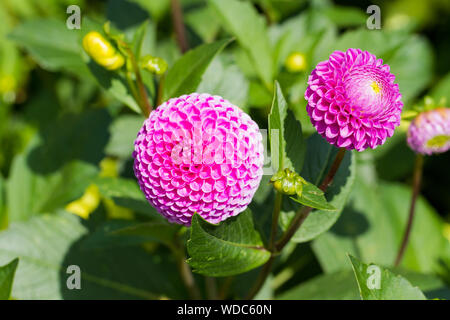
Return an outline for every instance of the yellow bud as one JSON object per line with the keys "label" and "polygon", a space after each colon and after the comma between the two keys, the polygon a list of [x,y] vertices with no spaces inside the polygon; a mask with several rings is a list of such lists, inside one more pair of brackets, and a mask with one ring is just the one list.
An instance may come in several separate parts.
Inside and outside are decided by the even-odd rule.
{"label": "yellow bud", "polygon": [[0,93],[6,93],[15,91],[17,85],[16,80],[12,75],[7,75],[9,74],[0,76]]}
{"label": "yellow bud", "polygon": [[105,157],[100,163],[100,169],[101,167],[100,176],[103,177],[118,177],[118,161],[115,159],[109,157]]}
{"label": "yellow bud", "polygon": [[104,38],[100,33],[95,31],[92,31],[84,36],[82,43],[84,49],[89,55],[93,59],[100,65],[104,67],[109,70],[114,70],[118,69],[124,65],[125,61],[123,56],[113,47],[111,43]]}
{"label": "yellow bud", "polygon": [[133,211],[127,208],[116,205],[112,199],[104,199],[103,202],[105,206],[108,218],[113,219],[123,219],[130,220],[134,218],[134,214]]}
{"label": "yellow bud", "polygon": [[68,204],[65,209],[69,212],[76,214],[85,219],[87,219],[92,212],[97,208],[100,202],[100,195],[98,187],[95,185],[90,185],[85,191],[82,197]]}
{"label": "yellow bud", "polygon": [[446,223],[444,224],[443,233],[444,237],[449,241],[450,241],[450,224]]}
{"label": "yellow bud", "polygon": [[297,52],[295,52],[290,54],[287,58],[285,62],[285,66],[288,71],[293,73],[305,71],[307,67],[306,57],[303,53]]}

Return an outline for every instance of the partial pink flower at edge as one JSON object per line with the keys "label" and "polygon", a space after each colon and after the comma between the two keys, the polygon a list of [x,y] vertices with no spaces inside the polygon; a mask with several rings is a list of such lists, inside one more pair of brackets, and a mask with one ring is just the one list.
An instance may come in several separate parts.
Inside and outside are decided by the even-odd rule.
{"label": "partial pink flower at edge", "polygon": [[420,113],[411,123],[408,129],[407,138],[407,142],[411,149],[417,153],[427,155],[446,152],[450,149],[450,108],[439,108],[436,109]]}

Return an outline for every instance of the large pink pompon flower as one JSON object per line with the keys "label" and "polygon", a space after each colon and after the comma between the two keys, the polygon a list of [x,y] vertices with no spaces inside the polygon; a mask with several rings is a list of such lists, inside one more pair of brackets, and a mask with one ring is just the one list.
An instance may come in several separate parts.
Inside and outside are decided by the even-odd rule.
{"label": "large pink pompon flower", "polygon": [[248,206],[262,178],[263,152],[262,136],[256,123],[239,108],[219,96],[193,93],[168,100],[151,113],[139,132],[135,141],[134,161],[134,171],[141,189],[151,205],[171,222],[190,226],[192,214],[197,213],[211,223],[217,223],[240,213]]}
{"label": "large pink pompon flower", "polygon": [[306,108],[312,123],[317,130],[330,144],[352,150],[362,151],[369,147],[374,148],[384,143],[388,137],[392,136],[395,128],[400,124],[401,113],[403,105],[398,85],[394,83],[395,76],[390,73],[390,67],[371,53],[357,49],[349,49],[345,52],[337,51],[332,53],[327,61],[320,62],[312,72],[308,80],[308,87],[305,93],[305,98],[308,102]]}
{"label": "large pink pompon flower", "polygon": [[416,152],[421,154],[430,155],[434,153],[442,153],[450,150],[450,109],[446,108],[439,108],[429,111],[423,112],[416,117],[411,123],[408,129],[407,138],[408,145]]}

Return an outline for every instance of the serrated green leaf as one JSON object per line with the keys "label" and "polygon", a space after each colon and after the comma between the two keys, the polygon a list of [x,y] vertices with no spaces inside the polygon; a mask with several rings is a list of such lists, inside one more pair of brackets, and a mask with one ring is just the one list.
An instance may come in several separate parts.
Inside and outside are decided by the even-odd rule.
{"label": "serrated green leaf", "polygon": [[204,44],[189,51],[179,59],[175,63],[169,70],[166,77],[166,84],[164,90],[164,102],[170,98],[177,97],[184,94],[189,94],[195,91],[197,87],[200,83],[203,75],[209,65],[215,56],[229,44],[233,40],[229,39],[223,39],[210,44]]}
{"label": "serrated green leaf", "polygon": [[288,168],[296,172],[300,172],[303,164],[304,155],[306,150],[302,135],[302,130],[300,122],[296,120],[292,112],[288,110],[288,106],[278,82],[276,82],[275,87],[274,96],[270,113],[269,112],[268,123],[272,159],[277,159],[279,163],[274,163],[275,169],[281,170],[285,168]]}
{"label": "serrated green leaf", "polygon": [[[347,151],[341,164],[334,178],[332,183],[325,192],[325,196],[329,204],[335,208],[335,211],[323,210],[313,210],[293,237],[291,241],[298,242],[305,242],[315,238],[332,227],[339,217],[348,199],[354,183],[356,170],[356,163],[353,152]],[[327,173],[336,156],[338,149],[331,145],[324,139],[315,133],[306,140],[307,144],[305,162],[300,175],[307,181],[315,185],[319,185]],[[284,229],[288,226],[293,216],[296,209],[286,205],[283,210],[280,220],[281,227]]]}
{"label": "serrated green leaf", "polygon": [[250,2],[245,2],[234,0],[210,0],[209,3],[214,10],[221,21],[224,28],[237,38],[240,45],[245,49],[258,73],[259,76],[268,88],[272,87],[272,83],[274,76],[274,69],[272,55],[272,50],[268,36],[266,27],[264,17],[259,15]]}
{"label": "serrated green leaf", "polygon": [[10,298],[15,272],[20,259],[16,258],[14,260],[3,266],[0,266],[0,300],[7,300]]}
{"label": "serrated green leaf", "polygon": [[[331,273],[319,275],[281,293],[276,297],[277,299],[288,300],[356,300],[362,299],[359,293],[358,285],[355,281],[355,275],[353,270],[343,270]],[[400,270],[394,271],[404,277],[414,285],[420,288],[429,299],[440,298],[446,297],[447,288],[445,286],[444,282],[434,275],[424,274]]]}
{"label": "serrated green leaf", "polygon": [[218,225],[212,225],[202,219],[199,215],[195,214],[192,219],[191,234],[187,244],[189,256],[188,263],[197,273],[215,277],[233,275],[245,272],[255,268],[265,263],[270,258],[270,252],[265,249],[259,233],[255,230],[252,215],[249,209],[235,217],[229,218]]}
{"label": "serrated green leaf", "polygon": [[333,211],[337,210],[329,203],[328,203],[323,192],[318,188],[314,185],[310,183],[304,184],[301,196],[291,197],[292,200],[306,206],[320,210]]}
{"label": "serrated green leaf", "polygon": [[353,268],[360,292],[361,298],[364,300],[426,300],[425,296],[418,287],[413,287],[409,281],[402,277],[394,274],[387,269],[371,264],[370,265],[363,263],[354,257],[349,255],[350,260]]}

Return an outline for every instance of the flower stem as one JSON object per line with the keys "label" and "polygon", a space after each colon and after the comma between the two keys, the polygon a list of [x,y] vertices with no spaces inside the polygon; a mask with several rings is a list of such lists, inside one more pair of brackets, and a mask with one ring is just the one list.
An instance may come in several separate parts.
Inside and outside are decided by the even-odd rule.
{"label": "flower stem", "polygon": [[[290,225],[280,240],[276,243],[275,247],[277,251],[281,251],[294,235],[298,229],[303,223],[309,215],[312,210],[312,207],[302,206],[297,212],[292,221]],[[319,187],[324,193],[331,183],[335,175],[336,174],[343,159],[344,158],[346,149],[340,148],[330,169],[328,173],[324,179]]]}
{"label": "flower stem", "polygon": [[186,262],[186,256],[184,252],[184,246],[181,242],[177,236],[172,243],[166,243],[166,244],[172,252],[175,258],[179,273],[184,284],[191,298],[195,300],[201,300],[201,294],[199,289],[196,283],[193,275],[191,270],[189,266]]}
{"label": "flower stem", "polygon": [[165,81],[165,74],[164,74],[159,77],[159,79],[157,93],[156,107],[160,106],[162,102],[163,96],[164,87]]}
{"label": "flower stem", "polygon": [[413,222],[415,212],[415,208],[418,195],[419,195],[422,177],[423,167],[423,163],[424,159],[421,154],[417,154],[415,162],[413,177],[413,188],[409,213],[407,224],[403,237],[395,262],[395,266],[399,266],[403,258],[406,249],[408,244]]}
{"label": "flower stem", "polygon": [[280,214],[282,204],[282,200],[283,196],[281,192],[276,192],[274,207],[274,211],[272,217],[272,222],[270,238],[269,243],[269,251],[273,251],[278,231],[278,222]]}
{"label": "flower stem", "polygon": [[186,31],[184,26],[182,9],[179,0],[171,0],[171,10],[173,23],[175,31],[178,44],[179,47],[182,53],[184,53],[189,49],[186,35]]}
{"label": "flower stem", "polygon": [[[120,45],[124,48],[130,60],[132,68],[136,78],[137,89],[137,93],[139,97],[137,101],[142,112],[145,117],[148,117],[152,109],[152,107],[149,101],[147,92],[144,84],[142,78],[136,58],[133,52],[126,42],[120,41]],[[134,89],[133,95],[137,94],[135,89]],[[133,88],[132,89],[133,92]]]}
{"label": "flower stem", "polygon": [[[282,250],[306,219],[312,210],[312,207],[302,206],[297,212],[290,225],[279,241],[275,242],[273,246],[268,247],[272,250],[272,255],[262,268],[260,273],[254,285],[247,296],[247,299],[253,299],[262,287],[271,271],[271,268],[277,254]],[[329,185],[331,184],[334,177],[337,172],[345,154],[346,149],[340,148],[334,161],[327,175],[323,180],[319,188],[325,192]],[[272,231],[278,227],[278,219],[273,219],[272,226]],[[275,208],[277,207],[277,197],[275,203],[276,203]],[[271,238],[274,242],[276,237]],[[276,210],[274,210],[274,217],[276,213]],[[280,209],[281,207],[281,199],[280,201]]]}
{"label": "flower stem", "polygon": [[254,286],[253,286],[248,294],[247,299],[253,299],[254,297],[259,291],[265,282],[269,274],[270,274],[271,268],[275,258],[274,251],[275,247],[275,243],[278,230],[278,222],[282,204],[282,192],[276,192],[274,207],[272,218],[271,232],[270,237],[268,248],[271,253],[269,260],[265,263],[260,272]]}

